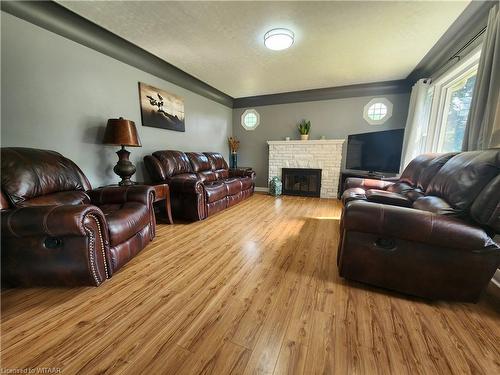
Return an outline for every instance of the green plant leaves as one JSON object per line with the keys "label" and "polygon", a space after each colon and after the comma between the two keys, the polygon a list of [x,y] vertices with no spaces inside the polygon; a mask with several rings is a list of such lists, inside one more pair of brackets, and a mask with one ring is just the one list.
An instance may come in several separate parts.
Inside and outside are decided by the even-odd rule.
{"label": "green plant leaves", "polygon": [[298,128],[300,134],[305,135],[309,134],[311,126],[311,122],[304,119],[299,123]]}

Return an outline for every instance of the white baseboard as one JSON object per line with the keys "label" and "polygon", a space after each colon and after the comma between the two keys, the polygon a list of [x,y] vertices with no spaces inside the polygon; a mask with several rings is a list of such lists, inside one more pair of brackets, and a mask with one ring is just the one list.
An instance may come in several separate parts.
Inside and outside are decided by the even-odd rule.
{"label": "white baseboard", "polygon": [[269,189],[266,187],[255,187],[255,191],[260,192],[267,192],[265,193],[269,192]]}

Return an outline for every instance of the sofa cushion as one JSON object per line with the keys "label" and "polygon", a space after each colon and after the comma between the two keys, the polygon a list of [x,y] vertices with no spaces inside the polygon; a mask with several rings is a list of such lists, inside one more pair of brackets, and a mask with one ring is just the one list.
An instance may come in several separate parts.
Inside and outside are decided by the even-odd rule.
{"label": "sofa cushion", "polygon": [[149,224],[149,210],[148,206],[138,202],[126,202],[121,204],[108,204],[99,206],[106,218],[108,225],[111,246],[115,246],[126,241],[127,240],[138,233],[142,228]]}
{"label": "sofa cushion", "polygon": [[215,170],[214,173],[216,177],[216,179],[221,180],[225,179],[229,177],[229,173],[228,169],[217,169],[219,170]]}
{"label": "sofa cushion", "polygon": [[241,192],[242,190],[242,184],[239,178],[229,178],[224,180],[223,181],[227,190],[227,195],[234,195]]}
{"label": "sofa cushion", "polygon": [[460,216],[461,211],[455,209],[451,206],[443,199],[439,197],[433,196],[424,196],[426,197],[419,198],[414,202],[412,206],[413,208],[438,214],[452,216]]}
{"label": "sofa cushion", "polygon": [[19,207],[39,206],[58,205],[68,205],[91,204],[90,199],[88,195],[83,191],[77,191],[73,191],[61,192],[50,194],[44,195],[22,202],[17,205]]}
{"label": "sofa cushion", "polygon": [[386,190],[389,192],[394,193],[401,194],[408,191],[413,190],[413,186],[412,186],[405,182],[397,182],[393,184],[388,186],[387,186]]}
{"label": "sofa cushion", "polygon": [[159,160],[162,170],[166,177],[171,177],[180,174],[187,173],[191,173],[192,169],[191,164],[187,156],[184,152],[172,150],[165,150],[161,151],[157,151],[152,154],[155,158]]}
{"label": "sofa cushion", "polygon": [[453,157],[459,153],[455,152],[452,153],[448,153],[440,155],[436,157],[430,161],[425,169],[421,172],[417,182],[416,187],[424,192],[426,190],[430,182],[443,166]]}
{"label": "sofa cushion", "polygon": [[212,182],[208,182],[203,184],[205,190],[205,194],[207,201],[207,203],[211,203],[217,201],[226,197],[227,195],[227,189],[225,184],[221,181],[216,181]]}
{"label": "sofa cushion", "polygon": [[197,177],[203,182],[211,182],[217,180],[217,176],[216,175],[213,171],[209,170],[209,171],[196,172]]}
{"label": "sofa cushion", "polygon": [[439,171],[432,179],[426,191],[426,196],[434,196],[442,198],[453,208],[466,214],[473,202],[488,183],[492,180],[497,177],[500,172],[500,149],[490,149],[492,150],[480,151],[463,152],[451,158]]}
{"label": "sofa cushion", "polygon": [[422,154],[413,159],[406,167],[402,173],[399,181],[407,184],[411,186],[416,186],[418,182],[420,175],[435,158],[439,156],[439,154],[431,153]]}
{"label": "sofa cushion", "polygon": [[212,165],[208,158],[205,154],[198,152],[186,152],[186,154],[191,164],[193,172],[211,171],[212,169]]}
{"label": "sofa cushion", "polygon": [[228,166],[222,155],[222,154],[215,152],[204,152],[204,153],[208,158],[210,161],[212,166],[212,170],[228,169]]}

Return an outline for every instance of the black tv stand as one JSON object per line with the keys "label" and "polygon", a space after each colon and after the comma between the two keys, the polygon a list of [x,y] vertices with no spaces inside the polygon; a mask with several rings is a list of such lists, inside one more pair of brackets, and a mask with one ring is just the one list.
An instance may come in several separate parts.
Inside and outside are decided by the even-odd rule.
{"label": "black tv stand", "polygon": [[382,180],[387,178],[391,178],[398,177],[398,174],[388,173],[383,173],[372,171],[347,170],[346,170],[342,170],[340,176],[339,180],[338,193],[338,199],[340,199],[344,191],[345,180],[350,177],[367,178]]}

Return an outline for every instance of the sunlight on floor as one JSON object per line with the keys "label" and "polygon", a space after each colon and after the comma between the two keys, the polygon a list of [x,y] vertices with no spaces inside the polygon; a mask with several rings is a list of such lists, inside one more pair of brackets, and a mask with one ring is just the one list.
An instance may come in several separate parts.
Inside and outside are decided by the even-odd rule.
{"label": "sunlight on floor", "polygon": [[336,220],[336,221],[340,220],[340,214],[333,216],[324,216],[308,217],[309,219],[324,220]]}

